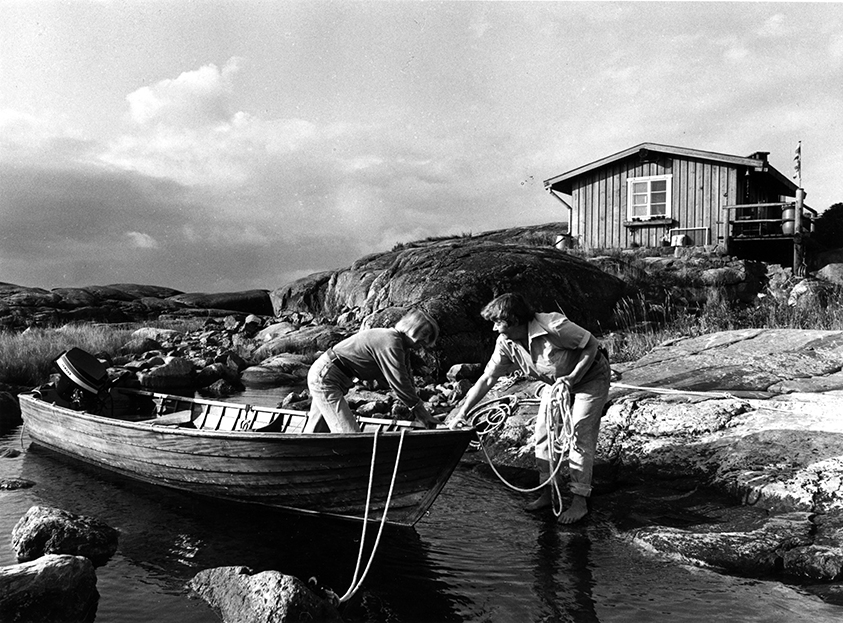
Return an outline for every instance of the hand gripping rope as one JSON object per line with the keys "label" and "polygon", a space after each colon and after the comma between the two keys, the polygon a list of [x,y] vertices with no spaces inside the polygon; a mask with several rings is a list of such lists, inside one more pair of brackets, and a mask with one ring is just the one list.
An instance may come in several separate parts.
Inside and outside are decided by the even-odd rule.
{"label": "hand gripping rope", "polygon": [[[482,449],[489,465],[500,480],[512,490],[523,493],[533,493],[549,485],[553,494],[553,511],[556,516],[561,515],[561,494],[556,477],[573,441],[573,426],[570,385],[563,379],[559,379],[550,388],[542,387],[542,398],[520,400],[515,396],[506,396],[485,401],[471,410],[466,419],[476,429],[478,441],[472,443],[472,447]],[[483,443],[483,439],[491,433],[501,428],[506,419],[512,415],[520,404],[535,404],[541,403],[540,413],[544,413],[548,438],[550,475],[547,480],[532,488],[520,488],[507,481],[495,467]]]}
{"label": "hand gripping rope", "polygon": [[374,470],[376,462],[378,439],[383,425],[379,425],[374,434],[372,455],[362,533],[356,566],[351,585],[345,594],[338,599],[341,604],[352,598],[362,585],[374,559],[386,520],[388,510],[390,505],[402,451],[406,429],[402,428],[398,447],[391,481],[375,542],[364,571],[358,579],[365,542],[374,477]]}

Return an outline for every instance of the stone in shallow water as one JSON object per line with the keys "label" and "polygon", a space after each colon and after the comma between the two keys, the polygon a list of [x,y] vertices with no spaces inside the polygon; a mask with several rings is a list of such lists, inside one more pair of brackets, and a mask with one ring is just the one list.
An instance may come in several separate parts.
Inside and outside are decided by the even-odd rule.
{"label": "stone in shallow water", "polygon": [[245,566],[213,568],[201,571],[190,581],[190,588],[212,606],[226,623],[245,623],[253,621],[261,621],[265,623],[282,623],[286,621],[321,621],[327,623],[343,621],[334,604],[318,596],[297,578],[271,570],[257,573]]}

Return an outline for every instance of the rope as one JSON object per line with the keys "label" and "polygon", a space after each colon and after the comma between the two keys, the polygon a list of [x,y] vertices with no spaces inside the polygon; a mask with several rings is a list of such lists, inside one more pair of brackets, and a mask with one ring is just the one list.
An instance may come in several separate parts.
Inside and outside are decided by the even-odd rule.
{"label": "rope", "polygon": [[398,468],[403,446],[406,430],[402,428],[390,485],[387,497],[375,542],[366,566],[358,582],[358,575],[362,558],[367,531],[369,513],[373,484],[377,450],[378,437],[383,425],[379,425],[374,435],[372,456],[363,526],[357,561],[351,585],[345,594],[339,598],[339,603],[344,603],[353,597],[362,585],[369,571],[378,548],[393,493],[394,487],[397,477]]}
{"label": "rope", "polygon": [[630,385],[621,383],[611,383],[612,387],[645,391],[658,394],[677,394],[692,395],[706,397],[714,397],[733,398],[739,400],[743,400],[728,392],[714,392],[687,390],[668,388]]}
{"label": "rope", "polygon": [[574,427],[571,406],[571,397],[570,386],[566,380],[560,379],[551,386],[545,410],[545,424],[548,437],[549,459],[550,470],[553,475],[548,478],[552,493],[553,511],[557,518],[562,512],[562,497],[558,480],[555,476],[563,461],[563,457],[569,453],[570,446],[574,439]]}
{"label": "rope", "polygon": [[[545,387],[544,391],[550,393],[541,401],[547,401],[544,411],[546,428],[548,437],[550,473],[547,480],[532,488],[521,488],[509,482],[497,469],[493,463],[483,442],[484,437],[499,429],[520,404],[516,396],[506,396],[489,400],[475,407],[466,418],[477,431],[478,441],[472,443],[482,449],[489,466],[505,486],[520,493],[533,493],[550,484],[554,495],[554,513],[557,517],[561,512],[561,493],[556,477],[563,463],[562,458],[566,455],[573,440],[573,424],[570,387],[565,380],[559,379],[549,389]],[[536,399],[525,399],[522,403],[537,403]]]}

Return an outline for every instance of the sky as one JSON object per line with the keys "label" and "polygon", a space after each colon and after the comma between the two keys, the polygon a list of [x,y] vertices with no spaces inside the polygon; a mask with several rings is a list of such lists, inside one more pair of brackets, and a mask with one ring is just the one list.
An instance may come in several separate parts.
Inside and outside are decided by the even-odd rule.
{"label": "sky", "polygon": [[47,289],[125,283],[164,286],[187,292],[227,292],[278,288],[307,274],[349,266],[355,259],[415,240],[566,220],[565,207],[545,192],[542,181],[645,141],[743,156],[767,150],[772,165],[791,178],[795,148],[802,141],[802,181],[808,205],[821,211],[843,198],[843,2],[514,2],[98,0],[94,1],[0,0],[0,282]]}

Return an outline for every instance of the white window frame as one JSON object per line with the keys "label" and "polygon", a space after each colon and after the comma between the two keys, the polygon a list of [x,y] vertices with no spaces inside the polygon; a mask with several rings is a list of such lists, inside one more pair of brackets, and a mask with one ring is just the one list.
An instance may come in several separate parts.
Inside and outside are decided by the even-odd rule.
{"label": "white window frame", "polygon": [[[631,221],[644,221],[656,219],[666,219],[671,218],[672,190],[672,174],[627,178],[627,219]],[[652,203],[652,181],[665,181],[666,185],[665,210],[664,214],[654,214],[649,210]],[[647,183],[646,200],[647,214],[643,215],[634,215],[634,199],[637,194],[633,192],[635,183]],[[639,197],[644,193],[638,193]]]}

